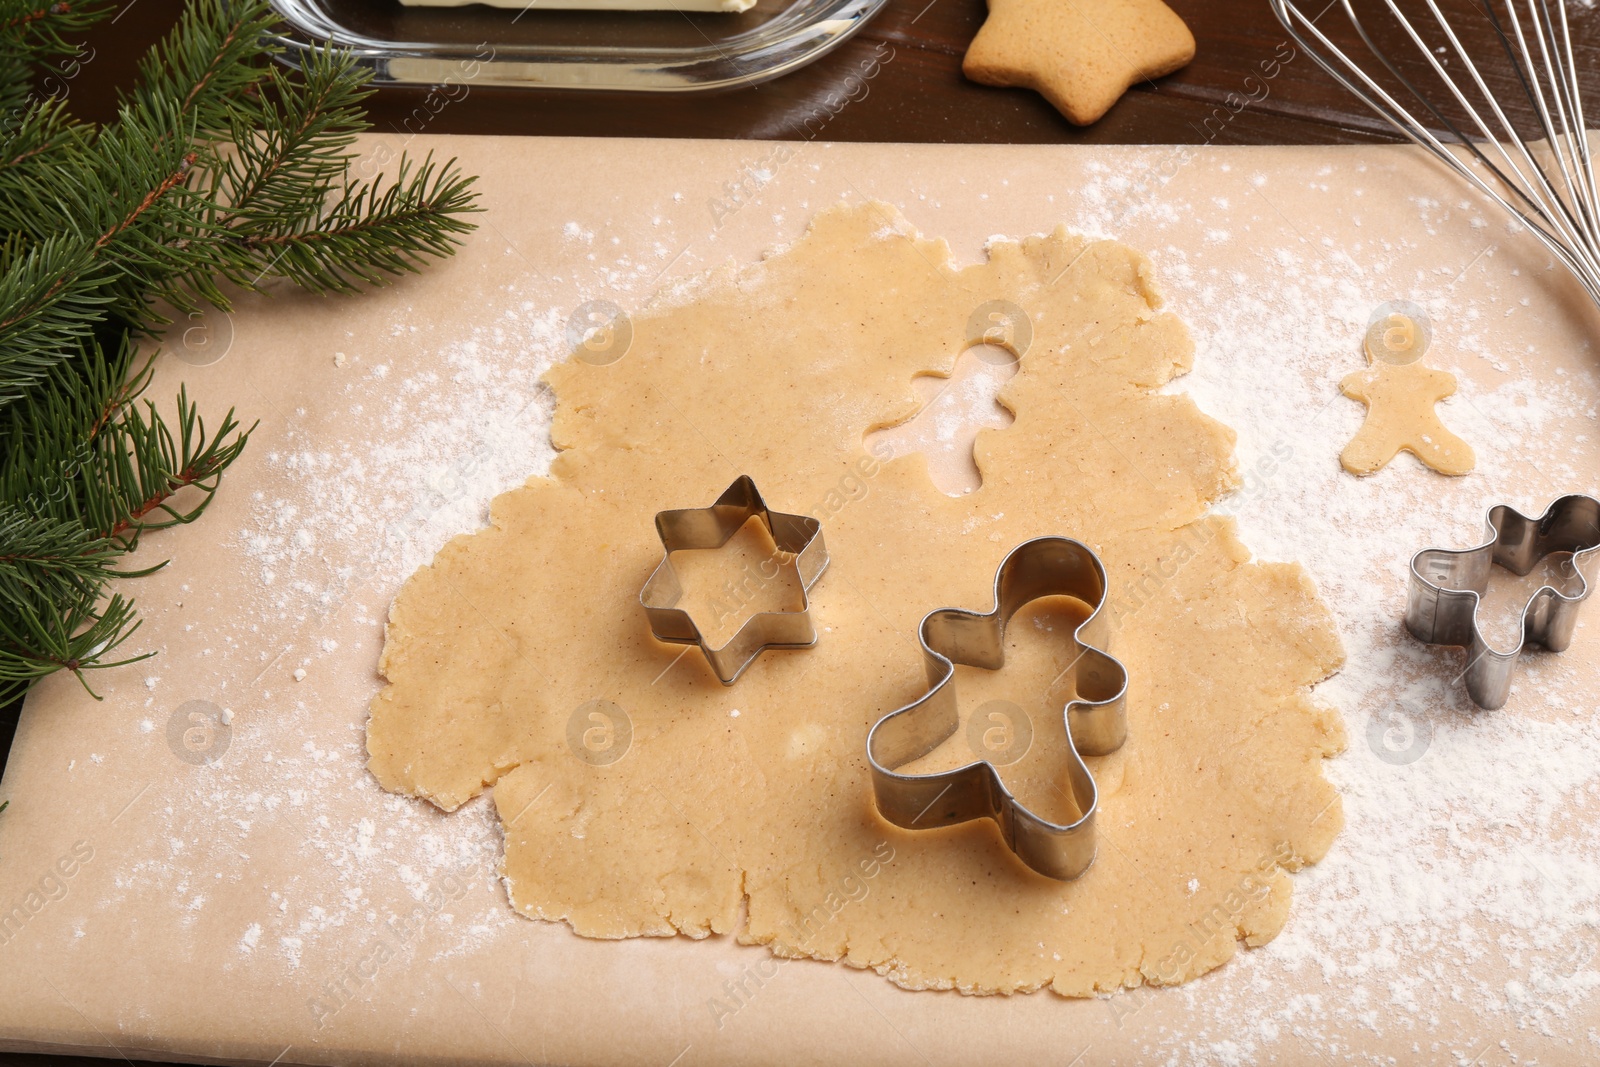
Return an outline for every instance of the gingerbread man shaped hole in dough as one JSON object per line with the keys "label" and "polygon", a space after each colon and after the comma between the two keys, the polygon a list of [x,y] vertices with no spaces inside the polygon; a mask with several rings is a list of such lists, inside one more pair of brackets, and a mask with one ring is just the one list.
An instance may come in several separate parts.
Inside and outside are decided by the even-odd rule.
{"label": "gingerbread man shaped hole in dough", "polygon": [[1367,404],[1368,411],[1362,427],[1340,455],[1342,467],[1355,475],[1370,475],[1385,466],[1400,450],[1409,451],[1433,470],[1446,475],[1463,475],[1474,468],[1475,458],[1472,447],[1444,426],[1435,410],[1435,404],[1456,392],[1456,376],[1421,364],[1431,342],[1431,326],[1421,309],[1402,302],[1386,305],[1373,318],[1363,343],[1369,365],[1366,370],[1347,375],[1340,383],[1344,395]]}
{"label": "gingerbread man shaped hole in dough", "polygon": [[897,424],[872,430],[863,437],[865,446],[881,458],[919,452],[927,456],[927,472],[936,489],[950,496],[961,496],[980,488],[983,480],[976,461],[975,446],[980,430],[1003,430],[1014,422],[1014,414],[996,399],[1003,388],[1016,374],[1032,343],[1033,325],[1028,312],[1009,300],[991,299],[973,309],[966,325],[965,346],[948,374],[920,374],[912,379],[912,390],[922,407],[912,416]]}

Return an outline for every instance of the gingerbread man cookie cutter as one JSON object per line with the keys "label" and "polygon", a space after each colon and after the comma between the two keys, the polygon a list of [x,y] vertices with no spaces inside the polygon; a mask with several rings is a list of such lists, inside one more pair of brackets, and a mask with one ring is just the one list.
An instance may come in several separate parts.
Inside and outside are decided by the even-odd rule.
{"label": "gingerbread man cookie cutter", "polygon": [[[1469,696],[1481,707],[1492,711],[1505,705],[1521,651],[1532,642],[1554,652],[1564,651],[1572,640],[1578,609],[1593,589],[1582,571],[1600,548],[1600,501],[1585,495],[1567,495],[1556,500],[1538,518],[1531,518],[1504,504],[1491,507],[1485,516],[1488,538],[1482,545],[1462,550],[1431,548],[1416,553],[1411,560],[1405,625],[1411,634],[1425,643],[1465,647],[1469,658],[1463,676]],[[1547,584],[1532,593],[1522,612],[1522,639],[1511,649],[1494,649],[1479,628],[1478,608],[1487,589],[1491,567],[1496,564],[1520,576],[1528,574],[1549,553],[1570,552],[1580,589],[1570,596]]]}
{"label": "gingerbread man cookie cutter", "polygon": [[[1027,541],[1009,553],[997,570],[993,609],[982,614],[955,608],[940,608],[925,615],[918,629],[929,685],[925,695],[880,719],[868,733],[867,752],[878,810],[888,822],[909,829],[944,827],[981,818],[994,820],[1007,846],[1035,872],[1060,880],[1072,880],[1086,871],[1095,857],[1094,818],[1097,805],[1097,786],[1082,757],[1109,754],[1126,740],[1126,669],[1104,649],[1111,622],[1104,610],[1108,585],[1104,567],[1094,552],[1082,543],[1066,537],[1045,537]],[[1050,822],[1023,806],[1004,785],[993,763],[981,759],[950,771],[926,774],[900,774],[897,769],[932,752],[959,729],[959,712],[954,680],[954,663],[996,670],[1004,665],[1006,624],[1021,607],[1037,599],[1060,595],[1076,597],[1092,607],[1090,615],[1073,630],[1075,699],[1066,704],[1063,713],[1070,755],[1067,774],[1080,817],[1066,825]]]}
{"label": "gingerbread man cookie cutter", "polygon": [[[818,519],[770,510],[750,476],[741,474],[711,507],[660,511],[654,519],[665,555],[638,595],[655,637],[663,642],[698,645],[722,684],[731,686],[764,649],[803,649],[815,645],[818,636],[810,616],[809,592],[830,562]],[[779,552],[790,557],[801,581],[801,609],[794,611],[774,611],[754,613],[725,644],[713,647],[689,613],[677,606],[684,591],[670,560],[673,551],[721,548],[751,517],[761,518]]]}

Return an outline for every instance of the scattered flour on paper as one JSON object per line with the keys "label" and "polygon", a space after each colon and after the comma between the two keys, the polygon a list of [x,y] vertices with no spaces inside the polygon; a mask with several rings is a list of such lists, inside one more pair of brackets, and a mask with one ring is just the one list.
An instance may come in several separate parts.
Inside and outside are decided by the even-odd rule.
{"label": "scattered flour on paper", "polygon": [[[470,953],[483,942],[522,923],[498,893],[468,898],[459,887],[493,882],[502,846],[490,799],[480,797],[452,816],[382,790],[366,771],[364,719],[329,740],[326,709],[300,685],[323,664],[337,663],[339,625],[380,628],[390,600],[408,572],[429,561],[449,537],[484,525],[489,499],[548,468],[550,403],[539,377],[564,350],[562,315],[508,293],[506,314],[429,354],[428,369],[404,376],[345,341],[343,411],[353,420],[376,413],[382,427],[367,440],[333,443],[296,428],[265,461],[284,476],[281,497],[254,491],[249,522],[233,534],[248,566],[244,604],[203,639],[229,645],[235,658],[259,661],[262,680],[225,683],[215,699],[254,712],[235,719],[231,706],[220,717],[234,729],[229,755],[200,774],[163,785],[157,847],[119,873],[116,885],[127,896],[155,894],[181,903],[176,937],[215,938],[203,893],[209,883],[250,879],[263,835],[305,861],[291,872],[273,871],[263,887],[264,911],[221,935],[237,947],[237,966],[277,966],[307,996],[336,1011],[344,1002],[315,984],[325,977],[340,979],[380,930],[422,910],[425,925],[452,928],[433,960]],[[168,695],[160,677],[145,678],[151,711]],[[294,645],[264,648],[263,632],[294,634]],[[365,811],[353,824],[329,817],[327,811]],[[397,324],[388,343],[403,343],[409,328]],[[364,981],[349,987],[364,996]]]}
{"label": "scattered flour on paper", "polygon": [[[1350,749],[1325,767],[1342,794],[1347,826],[1326,859],[1296,875],[1293,913],[1278,939],[1177,990],[1127,995],[1184,997],[1195,1031],[1151,1046],[1170,1065],[1254,1063],[1289,1032],[1314,1045],[1335,1029],[1364,1028],[1393,1048],[1412,1047],[1432,1062],[1468,1062],[1489,1040],[1529,1030],[1570,1043],[1579,1058],[1600,1056],[1600,1035],[1569,1020],[1593,1016],[1600,975],[1600,823],[1571,817],[1600,803],[1600,718],[1561,656],[1525,656],[1516,686],[1518,714],[1479,712],[1448,679],[1460,668],[1460,651],[1426,649],[1402,627],[1409,557],[1421,547],[1477,544],[1486,505],[1503,500],[1536,515],[1554,494],[1529,497],[1527,452],[1558,491],[1596,493],[1600,474],[1579,457],[1550,446],[1547,430],[1555,418],[1580,419],[1593,434],[1600,380],[1592,369],[1552,384],[1528,373],[1540,354],[1497,350],[1483,333],[1487,320],[1526,313],[1523,301],[1487,307],[1454,296],[1451,283],[1467,264],[1450,264],[1394,293],[1394,260],[1440,229],[1463,226],[1509,235],[1513,229],[1474,203],[1418,200],[1415,231],[1379,233],[1352,247],[1273,239],[1257,251],[1275,285],[1249,285],[1245,273],[1206,266],[1193,248],[1148,248],[1171,310],[1187,323],[1197,343],[1195,370],[1172,385],[1236,430],[1244,485],[1220,507],[1238,515],[1243,540],[1260,558],[1298,560],[1307,566],[1339,620],[1349,662],[1316,693],[1345,712]],[[1468,479],[1434,477],[1405,454],[1377,475],[1361,480],[1341,472],[1333,457],[1359,426],[1364,409],[1339,395],[1338,380],[1360,365],[1360,339],[1375,307],[1397,297],[1422,303],[1434,321],[1437,365],[1459,365],[1476,356],[1512,377],[1488,393],[1461,377],[1461,393],[1439,409],[1448,425],[1480,445],[1478,470]],[[1127,177],[1105,170],[1080,195],[1097,209],[1071,223],[1086,231],[1173,221],[1205,207],[1167,198],[1147,206]],[[1434,1038],[1441,1012],[1463,1009],[1483,1019],[1483,1042],[1469,1051]],[[1317,974],[1328,995],[1283,997],[1284,972]],[[1277,234],[1283,224],[1264,197],[1253,207],[1262,231]],[[1250,175],[1251,187],[1271,194],[1265,175]]]}
{"label": "scattered flour on paper", "polygon": [[[1364,1028],[1439,1062],[1461,1054],[1429,1033],[1443,1003],[1472,1012],[1511,1038],[1526,1028],[1574,1042],[1575,1055],[1599,1056],[1600,1035],[1577,1033],[1566,1022],[1600,994],[1600,823],[1571,820],[1571,810],[1600,806],[1600,723],[1558,656],[1525,662],[1519,689],[1546,684],[1542,713],[1480,715],[1442,681],[1460,653],[1424,650],[1401,631],[1406,561],[1417,547],[1474,543],[1485,501],[1502,498],[1534,512],[1547,502],[1519,495],[1519,448],[1538,446],[1553,418],[1596,420],[1594,372],[1556,387],[1521,373],[1538,354],[1491,349],[1483,324],[1527,308],[1464,306],[1450,297],[1455,264],[1414,280],[1412,293],[1382,292],[1390,265],[1433,227],[1468,226],[1498,235],[1505,225],[1469,203],[1418,202],[1415,233],[1374,232],[1370,242],[1341,250],[1308,241],[1261,247],[1270,292],[1244,272],[1210,266],[1203,250],[1145,245],[1169,302],[1196,339],[1195,371],[1173,384],[1238,432],[1243,488],[1224,503],[1259,557],[1303,561],[1339,619],[1350,662],[1316,694],[1346,713],[1350,750],[1326,765],[1343,796],[1347,827],[1326,859],[1296,875],[1293,914],[1278,939],[1177,990],[1138,990],[1107,1000],[1113,1013],[1137,1011],[1143,997],[1182,997],[1190,1022],[1185,1032],[1149,1036],[1150,1062],[1241,1065],[1275,1057],[1284,1033],[1316,1045],[1337,1029]],[[298,624],[325,614],[376,627],[398,585],[452,536],[483,526],[493,496],[548,468],[550,406],[538,375],[565,351],[564,312],[508,289],[499,319],[441,347],[432,369],[396,379],[388,363],[353,355],[341,366],[350,413],[379,410],[388,431],[374,447],[338,448],[306,436],[279,447],[267,461],[292,477],[293,497],[256,499],[251,522],[236,534],[258,572],[253,612]],[[271,910],[233,933],[242,960],[272,957],[290,972],[328,936],[354,937],[379,918],[365,899],[374,883],[399,879],[419,901],[451,871],[493,872],[501,850],[495,819],[482,797],[452,816],[380,790],[364,771],[364,722],[352,722],[349,738],[328,749],[307,742],[252,762],[225,761],[184,801],[243,827],[227,846],[248,858],[250,824],[284,807],[314,810],[327,791],[358,792],[371,816],[352,827],[313,815],[305,848],[332,869],[341,889],[332,898],[310,872],[271,892]],[[1490,393],[1469,384],[1440,409],[1448,425],[1482,447],[1472,479],[1428,478],[1428,492],[1413,493],[1419,471],[1408,455],[1364,481],[1340,472],[1334,457],[1361,420],[1360,406],[1338,396],[1337,379],[1360,364],[1357,346],[1373,306],[1397,295],[1421,303],[1451,329],[1434,343],[1511,375]],[[1107,168],[1048,208],[1079,232],[1120,238],[1212,208],[1228,223],[1207,241],[1240,234],[1252,221],[1277,233],[1266,175],[1246,174],[1233,203],[1189,204],[1169,193],[1148,197],[1122,171]],[[585,285],[636,296],[676,251],[659,241],[647,263],[593,253],[595,222],[569,225],[562,238],[590,259]],[[177,837],[126,879],[159,879],[189,900],[210,876],[186,854],[203,843]],[[449,916],[464,952],[522,922],[500,901],[480,915]],[[1416,757],[1404,763],[1370,731],[1374,709],[1403,707]],[[311,723],[314,710],[291,695],[265,693],[277,739]],[[1596,473],[1552,450],[1539,469],[1574,491],[1597,491]],[[1326,982],[1326,995],[1282,996],[1284,976],[1311,974]],[[292,649],[296,669],[311,669],[337,646]]]}
{"label": "scattered flour on paper", "polygon": [[[337,1012],[346,1002],[323,978],[338,982],[384,927],[422,913],[422,925],[451,928],[432,959],[466,955],[502,933],[525,936],[527,924],[506,905],[502,891],[468,897],[460,887],[494,883],[503,843],[490,798],[477,798],[452,815],[382,790],[366,771],[365,717],[329,743],[326,707],[301,692],[321,665],[341,670],[339,627],[378,630],[404,577],[430,560],[449,538],[485,526],[492,498],[549,469],[551,399],[540,378],[567,351],[566,310],[550,307],[547,287],[568,282],[635,307],[682,248],[665,236],[637,258],[590,251],[606,224],[564,226],[559,237],[571,249],[569,273],[504,286],[492,317],[432,348],[405,373],[385,353],[419,347],[412,308],[397,315],[387,337],[340,339],[332,360],[342,384],[338,415],[350,438],[339,441],[290,419],[285,440],[264,456],[280,492],[253,491],[249,522],[232,534],[245,566],[244,602],[203,631],[203,657],[222,644],[235,661],[256,662],[260,675],[224,681],[214,699],[254,712],[235,721],[231,706],[219,718],[234,729],[229,754],[201,775],[169,782],[162,789],[160,846],[119,873],[115,886],[125,895],[179,900],[177,936],[200,941],[219,936],[237,947],[238,966],[276,966],[311,999]],[[220,936],[211,926],[202,891],[209,882],[248,882],[263,835],[307,861],[286,874],[274,870],[263,892],[269,906]],[[153,674],[144,679],[152,714],[173,689]],[[365,811],[353,824],[334,820],[325,811]],[[290,645],[267,645],[266,634],[291,634]],[[366,981],[352,980],[357,996],[367,995]]]}

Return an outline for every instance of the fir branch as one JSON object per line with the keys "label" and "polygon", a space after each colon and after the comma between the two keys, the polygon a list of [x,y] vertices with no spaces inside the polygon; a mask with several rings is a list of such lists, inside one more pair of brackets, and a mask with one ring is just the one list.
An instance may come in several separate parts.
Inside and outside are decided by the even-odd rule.
{"label": "fir branch", "polygon": [[70,363],[54,369],[45,383],[0,415],[0,438],[5,464],[0,469],[0,500],[10,501],[36,517],[74,523],[92,536],[100,536],[99,516],[122,514],[129,506],[115,496],[115,484],[99,474],[107,465],[100,445],[110,425],[140,397],[153,373],[153,358],[139,362],[131,338],[124,334],[121,348],[109,358],[97,343],[85,346]]}
{"label": "fir branch", "polygon": [[230,132],[233,113],[241,105],[246,91],[256,85],[266,72],[258,62],[277,51],[272,32],[277,20],[267,0],[192,2],[175,28],[139,64],[140,83],[129,100],[137,107],[175,106],[202,136],[223,136]]}
{"label": "fir branch", "polygon": [[143,61],[139,86],[122,98],[116,121],[98,129],[74,122],[61,101],[26,99],[28,64],[72,48],[62,34],[98,18],[105,8],[0,0],[0,108],[21,101],[0,128],[0,699],[55,671],[86,672],[136,661],[112,655],[139,627],[133,601],[110,587],[164,565],[126,571],[117,566],[147,532],[194,521],[205,511],[251,435],[230,409],[212,434],[183,387],[169,416],[143,397],[154,366],[139,344],[163,323],[161,300],[180,311],[227,304],[223,280],[250,288],[274,273],[315,292],[349,292],[419,268],[426,259],[452,254],[476,208],[472,183],[451,164],[401,162],[393,180],[351,181],[353,139],[366,125],[361,107],[369,75],[343,53],[311,52],[296,73],[268,63],[277,50],[267,0],[193,0],[170,35]]}
{"label": "fir branch", "polygon": [[[272,69],[256,115],[234,115],[231,138],[236,151],[216,171],[213,199],[227,205],[223,224],[232,230],[248,233],[283,224],[307,222],[321,209],[335,183],[343,178],[351,159],[347,150],[367,124],[359,103],[369,95],[369,73],[356,66],[349,54],[318,48],[307,53],[300,71],[301,85],[291,86],[288,73],[279,68]],[[248,122],[252,117],[259,121],[255,129]]]}
{"label": "fir branch", "polygon": [[[131,404],[96,437],[96,454],[106,461],[100,466],[106,491],[92,498],[98,505],[91,512],[91,528],[131,552],[143,531],[190,523],[202,515],[218,488],[222,471],[242,452],[255,425],[241,433],[231,408],[214,436],[208,438],[198,407],[187,398],[186,387],[180,387],[177,403],[178,434],[176,438],[151,402],[145,401],[145,411]],[[198,497],[183,505],[178,499],[188,490],[196,490]]]}
{"label": "fir branch", "polygon": [[76,0],[0,0],[0,53],[22,57],[33,64],[54,56],[76,54],[79,46],[68,42],[65,36],[82,32],[110,13],[111,4],[94,0],[83,2]]}
{"label": "fir branch", "polygon": [[[203,512],[220,484],[221,473],[243,451],[254,426],[242,432],[231,408],[213,435],[181,385],[171,423],[150,400],[139,400],[153,374],[154,356],[140,362],[130,340],[123,350],[108,361],[96,346],[82,352],[80,367],[57,369],[44,389],[35,390],[0,422],[7,463],[0,471],[0,501],[12,501],[43,519],[74,523],[93,538],[111,540],[126,552],[135,548],[142,532],[194,521]],[[42,495],[27,492],[28,488],[48,484],[53,491]],[[0,537],[0,555],[10,547]]]}
{"label": "fir branch", "polygon": [[30,100],[34,97],[32,82],[34,65],[57,56],[78,55],[78,48],[64,37],[80,32],[107,15],[112,7],[98,0],[80,3],[73,0],[46,2],[39,0],[0,0],[0,124],[8,127],[25,117]]}
{"label": "fir branch", "polygon": [[0,615],[0,699],[9,700],[37,679],[64,669],[75,674],[91,696],[100,699],[85,679],[84,671],[124,666],[154,656],[152,651],[113,661],[106,659],[140,627],[132,601],[114,593],[101,608],[82,599],[67,605],[28,598],[10,601],[16,615]]}
{"label": "fir branch", "polygon": [[356,292],[359,282],[381,284],[388,275],[417,271],[425,257],[449,255],[460,236],[474,227],[459,216],[478,210],[471,187],[476,178],[462,176],[452,160],[439,167],[429,155],[418,168],[402,155],[393,182],[349,182],[339,200],[312,224],[287,227],[281,232],[254,234],[241,238],[241,245],[263,257],[263,272],[286,276],[302,287],[316,291]]}
{"label": "fir branch", "polygon": [[110,539],[94,537],[76,523],[31,515],[9,503],[0,504],[0,581],[0,596],[9,597],[23,592],[38,593],[48,602],[95,597],[104,578],[113,573],[112,565],[121,554],[121,548]]}
{"label": "fir branch", "polygon": [[59,161],[59,154],[71,148],[82,149],[89,132],[87,127],[73,121],[67,112],[64,100],[46,99],[30,108],[13,122],[0,127],[0,169],[14,174],[20,168],[41,166],[46,163]]}
{"label": "fir branch", "polygon": [[76,217],[93,220],[93,246],[99,265],[97,276],[114,296],[113,315],[140,331],[166,322],[152,307],[155,298],[165,298],[184,313],[196,309],[195,301],[173,286],[174,279],[219,269],[222,263],[209,219],[214,209],[199,187],[197,164],[207,148],[193,143],[192,119],[170,104],[142,109],[124,106],[117,122],[102,131],[94,147],[94,162],[101,200],[93,206],[79,202]]}
{"label": "fir branch", "polygon": [[93,261],[92,252],[80,242],[67,238],[49,238],[29,248],[15,236],[0,247],[0,407],[19,399],[55,366],[87,335],[111,297],[90,286],[77,284]]}
{"label": "fir branch", "polygon": [[108,539],[93,537],[77,524],[33,516],[10,504],[0,506],[0,599],[12,610],[0,616],[0,700],[7,700],[33,680],[62,669],[72,670],[83,681],[82,671],[124,665],[150,655],[137,656],[113,662],[105,657],[122,643],[138,628],[132,601],[115,594],[101,606],[103,586],[117,574],[112,565],[123,553],[122,547]]}
{"label": "fir branch", "polygon": [[33,73],[31,63],[24,57],[0,53],[0,128],[7,128],[22,120],[27,115],[27,106],[33,95],[32,83]]}
{"label": "fir branch", "polygon": [[175,168],[140,199],[123,218],[102,234],[95,241],[94,246],[97,251],[104,248],[132,227],[159,201],[174,189],[187,181],[197,158],[197,153],[189,152],[182,157]]}
{"label": "fir branch", "polygon": [[[207,202],[189,188],[199,154],[188,142],[182,116],[171,106],[139,111],[125,107],[118,121],[92,138],[63,141],[55,159],[43,166],[0,168],[0,229],[37,243],[40,248],[55,245],[63,263],[56,283],[31,296],[45,306],[57,299],[108,304],[101,314],[79,319],[75,334],[89,333],[106,314],[141,329],[160,320],[149,312],[151,287],[207,264],[215,250],[209,243],[192,241],[206,225]],[[65,358],[65,350],[56,349],[53,358]],[[0,310],[0,323],[11,317]]]}

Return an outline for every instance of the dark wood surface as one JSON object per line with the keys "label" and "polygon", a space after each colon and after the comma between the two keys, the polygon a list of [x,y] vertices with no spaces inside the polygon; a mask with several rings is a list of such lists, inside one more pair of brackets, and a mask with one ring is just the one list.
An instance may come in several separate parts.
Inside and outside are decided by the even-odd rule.
{"label": "dark wood surface", "polygon": [[[424,105],[428,87],[383,86],[369,104],[377,128],[448,133],[974,143],[1111,143],[1324,144],[1397,140],[1395,134],[1302,53],[1288,51],[1288,37],[1263,0],[1168,0],[1194,31],[1198,52],[1193,62],[1173,75],[1135,86],[1103,119],[1088,128],[1073,127],[1033,91],[979,86],[960,74],[961,55],[985,17],[985,0],[892,0],[857,36],[810,66],[756,87],[716,92],[632,94],[499,88],[469,82],[435,113]],[[107,119],[114,113],[115,89],[131,82],[137,58],[173,23],[183,0],[125,0],[117,16],[86,35],[89,58],[66,75],[53,74],[43,88],[68,97],[75,111],[85,119]],[[1490,60],[1491,85],[1509,90],[1510,77],[1491,25],[1478,0],[1442,0],[1471,51]],[[1600,11],[1574,4],[1572,19],[1582,81],[1600,89]],[[1303,0],[1310,10],[1322,9],[1318,24],[1342,42],[1353,40],[1340,8],[1323,0]],[[1427,83],[1430,76],[1417,53],[1399,46],[1406,74]],[[1235,114],[1226,108],[1231,94],[1255,98]],[[1262,65],[1288,55],[1272,78],[1262,79]],[[847,92],[855,97],[841,107],[825,106]],[[1530,115],[1526,102],[1513,101],[1513,114]],[[1397,34],[1379,27],[1379,40],[1394,41]],[[856,78],[876,67],[864,88]]]}
{"label": "dark wood surface", "polygon": [[[1199,46],[1195,62],[1171,76],[1135,87],[1101,121],[1085,130],[1071,126],[1033,92],[972,85],[959,72],[962,53],[986,14],[984,0],[893,0],[857,37],[809,67],[756,87],[706,94],[629,94],[501,89],[475,85],[428,119],[425,132],[530,135],[642,136],[912,142],[1044,143],[1326,144],[1392,141],[1399,138],[1302,54],[1296,54],[1267,82],[1258,80],[1262,62],[1282,57],[1286,35],[1262,0],[1168,0],[1193,30]],[[79,118],[104,121],[114,114],[116,88],[130,85],[139,56],[173,24],[182,0],[127,0],[115,19],[87,33],[85,58],[74,67],[41,75],[40,91],[66,96]],[[399,130],[419,113],[427,88],[381,87],[369,106],[375,127]],[[1600,11],[1573,7],[1581,78],[1592,90],[1600,85]],[[1475,0],[1442,0],[1446,7],[1463,13],[1458,29],[1468,42],[1493,52],[1493,33]],[[0,1067],[60,1067],[104,1061],[0,1053]],[[0,709],[0,757],[8,750],[20,704]],[[1226,108],[1230,93],[1257,97],[1236,114]],[[876,62],[878,69],[862,92],[850,79]],[[844,107],[825,107],[830,95],[854,92]],[[821,107],[829,117],[820,126],[814,117]]]}
{"label": "dark wood surface", "polygon": [[[601,136],[652,136],[870,141],[1021,143],[1339,143],[1394,139],[1389,132],[1302,55],[1292,59],[1270,83],[1266,98],[1252,103],[1222,126],[1204,123],[1231,93],[1247,93],[1244,80],[1278,52],[1286,36],[1263,0],[1169,0],[1198,38],[1198,55],[1187,68],[1156,82],[1138,85],[1096,125],[1082,129],[1072,126],[1032,91],[978,86],[961,76],[960,57],[985,16],[984,0],[892,0],[857,36],[807,68],[755,87],[707,93],[633,94],[511,89],[474,85],[428,120],[426,132]],[[71,79],[57,79],[81,117],[100,120],[112,114],[115,87],[129,83],[139,54],[172,24],[182,0],[135,0],[86,37],[94,57]],[[423,103],[428,89],[392,86],[381,89],[369,107],[377,127],[399,129]],[[849,79],[878,59],[878,73],[821,127],[806,121],[832,95],[855,87]]]}

